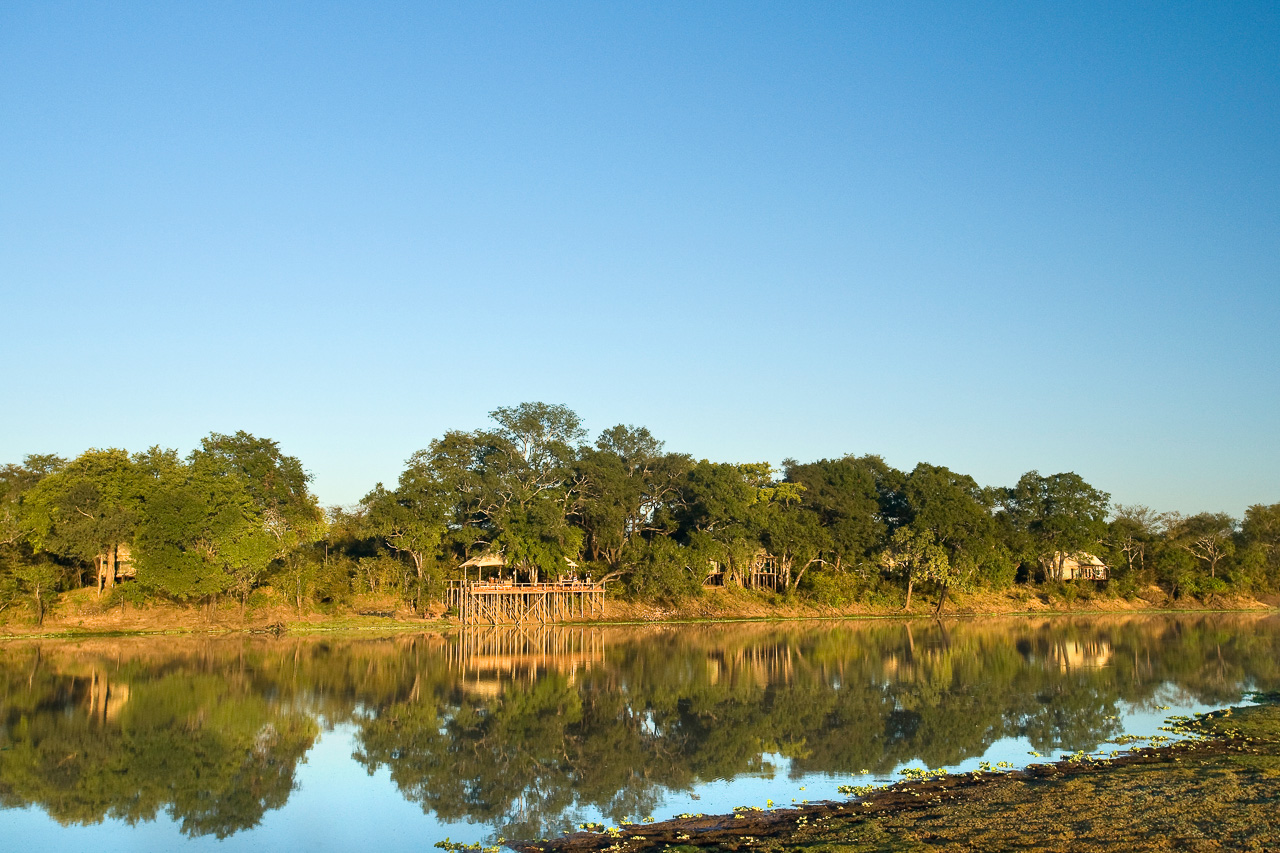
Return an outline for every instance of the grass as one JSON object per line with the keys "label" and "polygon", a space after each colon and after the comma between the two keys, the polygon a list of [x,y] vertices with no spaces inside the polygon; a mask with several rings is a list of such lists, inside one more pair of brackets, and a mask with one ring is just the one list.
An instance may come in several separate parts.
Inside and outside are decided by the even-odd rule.
{"label": "grass", "polygon": [[1010,773],[964,774],[906,782],[842,803],[736,815],[688,818],[626,829],[622,838],[579,833],[546,843],[513,845],[525,853],[583,853],[590,850],[768,851],[775,853],[870,853],[884,851],[1159,851],[1280,850],[1280,704],[1280,695],[1272,694],[1261,705],[1216,712],[1187,725],[1202,739],[1159,748],[1138,750],[1113,760],[1067,761]]}

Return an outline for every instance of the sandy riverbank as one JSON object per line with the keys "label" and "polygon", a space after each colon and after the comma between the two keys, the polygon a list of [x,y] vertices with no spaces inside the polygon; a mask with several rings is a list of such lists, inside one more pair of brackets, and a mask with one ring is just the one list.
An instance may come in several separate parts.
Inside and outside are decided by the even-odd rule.
{"label": "sandy riverbank", "polygon": [[[243,611],[231,602],[215,609],[167,604],[132,605],[119,600],[97,599],[89,589],[65,595],[56,610],[38,627],[22,613],[7,614],[8,620],[0,624],[0,637],[81,635],[264,632],[300,634],[339,631],[399,631],[442,630],[458,625],[438,606],[424,614],[388,608],[356,607],[326,612],[303,612],[284,606],[252,607]],[[855,603],[841,607],[825,606],[788,598],[730,589],[716,590],[673,606],[609,598],[601,618],[575,624],[611,624],[700,622],[929,617],[933,616],[936,603],[918,598],[909,612],[899,607]],[[1033,616],[1212,611],[1263,611],[1275,608],[1280,601],[1234,596],[1202,600],[1190,598],[1172,600],[1155,586],[1132,598],[1096,595],[1069,600],[1027,588],[956,595],[948,600],[943,612],[947,616]]]}

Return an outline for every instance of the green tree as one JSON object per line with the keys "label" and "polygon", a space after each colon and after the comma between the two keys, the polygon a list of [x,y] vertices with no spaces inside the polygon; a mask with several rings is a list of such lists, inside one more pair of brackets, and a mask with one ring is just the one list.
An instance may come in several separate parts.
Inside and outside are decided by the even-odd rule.
{"label": "green tree", "polygon": [[584,434],[579,417],[565,406],[540,403],[525,403],[515,407],[502,407],[490,413],[499,428],[488,435],[483,455],[483,478],[489,489],[483,511],[492,530],[492,542],[502,551],[508,564],[523,569],[535,583],[540,574],[555,576],[564,571],[567,561],[581,556],[582,532],[569,518],[576,496],[576,484],[572,478],[577,446]]}
{"label": "green tree", "polygon": [[44,478],[62,469],[67,461],[55,455],[32,455],[25,456],[22,465],[8,464],[0,467],[0,547],[16,545],[24,536],[24,527],[21,516],[21,505],[24,497]]}
{"label": "green tree", "polygon": [[1226,513],[1205,513],[1186,517],[1171,514],[1168,523],[1168,538],[1173,545],[1184,550],[1205,563],[1211,579],[1216,579],[1218,566],[1223,559],[1233,554],[1235,550],[1234,537],[1239,523]]}
{"label": "green tree", "polygon": [[583,448],[575,466],[577,497],[574,514],[584,532],[584,547],[591,560],[604,563],[613,571],[617,571],[622,563],[624,551],[637,536],[669,532],[665,527],[654,522],[659,510],[678,495],[680,483],[692,463],[686,455],[663,453],[663,444],[642,427],[618,425],[602,432],[593,448]]}
{"label": "green tree", "polygon": [[17,585],[17,593],[27,596],[37,625],[42,625],[51,606],[57,599],[58,590],[63,578],[63,574],[56,565],[44,560],[37,560],[18,565],[14,573]]}
{"label": "green tree", "polygon": [[[1166,517],[1142,505],[1116,505],[1114,512],[1114,518],[1108,525],[1106,542],[1124,563],[1123,578],[1134,579],[1145,578],[1147,557],[1158,538],[1166,521]],[[1114,566],[1118,561],[1112,560]]]}
{"label": "green tree", "polygon": [[144,588],[181,601],[201,600],[211,607],[218,595],[235,591],[242,603],[277,554],[278,542],[265,525],[252,488],[239,471],[220,455],[196,453],[187,464],[172,472],[153,486],[143,523],[138,530],[136,560],[138,567],[138,583]]}
{"label": "green tree", "polygon": [[692,466],[680,485],[679,495],[670,507],[678,537],[682,543],[693,546],[727,568],[727,579],[742,583],[749,562],[762,547],[761,530],[765,508],[772,495],[772,468],[766,463],[730,464],[702,460]]}
{"label": "green tree", "polygon": [[803,464],[790,460],[784,462],[785,479],[803,486],[801,504],[817,514],[819,522],[830,537],[831,561],[837,571],[845,564],[867,559],[882,544],[887,534],[886,525],[883,517],[877,473],[888,473],[877,465],[879,459],[847,457],[836,460],[824,460]]}
{"label": "green tree", "polygon": [[313,525],[322,514],[314,497],[308,490],[312,475],[305,471],[299,458],[282,454],[276,441],[256,437],[242,430],[232,435],[212,433],[201,441],[201,448],[192,454],[192,462],[212,462],[212,469],[233,473],[239,477],[259,512],[277,514],[289,526]]}
{"label": "green tree", "polygon": [[967,475],[957,474],[944,467],[920,463],[909,476],[904,489],[911,518],[909,525],[917,531],[929,530],[936,542],[946,548],[954,583],[987,568],[989,577],[996,579],[1004,562],[1002,552],[995,538],[996,526],[993,516],[993,496]]}
{"label": "green tree", "polygon": [[24,522],[33,545],[82,564],[96,563],[99,593],[116,585],[118,548],[133,538],[139,522],[143,497],[143,482],[133,460],[125,450],[89,450],[39,481],[26,495],[22,503]]}
{"label": "green tree", "polygon": [[411,559],[415,572],[413,609],[421,611],[421,595],[434,578],[440,547],[448,530],[447,519],[449,512],[447,496],[439,486],[439,481],[430,467],[428,455],[419,453],[412,456],[394,491],[387,491],[380,482],[362,501],[367,527],[389,549]]}
{"label": "green tree", "polygon": [[905,525],[894,532],[879,559],[880,565],[891,575],[906,581],[906,595],[904,608],[909,610],[914,586],[919,582],[932,581],[949,584],[952,572],[946,548],[938,543],[932,531],[928,529],[916,529]]}
{"label": "green tree", "polygon": [[778,568],[785,588],[790,591],[798,587],[808,569],[823,561],[823,555],[831,552],[833,543],[829,531],[823,526],[821,516],[801,501],[806,487],[799,483],[783,482],[768,490],[768,498],[761,514],[760,524],[762,544],[778,561]]}
{"label": "green tree", "polygon": [[1269,505],[1257,504],[1249,507],[1246,511],[1241,530],[1243,557],[1254,571],[1256,584],[1263,589],[1274,591],[1280,588],[1280,503]]}
{"label": "green tree", "polygon": [[1024,558],[1037,562],[1050,580],[1061,580],[1063,572],[1063,563],[1068,556],[1097,547],[1105,534],[1110,495],[1091,486],[1075,473],[1060,473],[1046,477],[1033,470],[1023,475],[1013,488],[1004,491],[1003,507],[1019,540],[1017,544]]}
{"label": "green tree", "polygon": [[[39,574],[46,569],[62,576],[61,568],[52,564],[49,555],[39,553],[32,547],[24,514],[24,500],[41,480],[65,466],[65,460],[53,455],[28,455],[20,465],[8,464],[0,467],[0,612],[24,601],[32,605],[36,612],[37,621],[41,621],[50,601],[57,595],[57,582],[51,585]],[[31,597],[34,592],[39,594],[38,599]]]}
{"label": "green tree", "polygon": [[623,575],[629,593],[642,601],[674,603],[700,594],[706,559],[695,549],[683,547],[668,536],[654,536],[649,538],[636,538],[629,543],[622,559],[627,569]]}
{"label": "green tree", "polygon": [[[239,477],[259,514],[262,526],[274,541],[273,559],[282,575],[295,582],[305,575],[310,558],[303,552],[323,537],[325,529],[325,517],[309,487],[312,478],[297,457],[285,455],[274,440],[255,436],[243,430],[231,435],[212,433],[201,441],[201,448],[192,454],[192,463],[208,461],[214,467],[231,472]],[[242,612],[251,591],[261,583],[270,566],[254,560],[244,563],[234,574],[233,589],[241,600]]]}

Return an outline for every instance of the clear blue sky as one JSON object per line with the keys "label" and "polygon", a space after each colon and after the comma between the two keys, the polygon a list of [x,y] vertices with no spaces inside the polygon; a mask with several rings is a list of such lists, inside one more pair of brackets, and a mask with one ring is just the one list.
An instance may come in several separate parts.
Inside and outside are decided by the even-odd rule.
{"label": "clear blue sky", "polygon": [[1007,485],[1028,469],[1077,472],[1124,503],[1234,513],[1280,497],[1280,8],[1274,3],[784,3],[22,3],[0,5],[0,462],[38,451],[72,455],[90,446],[192,448],[203,434],[241,429],[277,439],[313,471],[322,501],[350,504],[445,429],[483,426],[488,410],[532,399],[566,403],[596,432],[619,421],[646,425],[673,449],[728,462],[878,453],[903,469],[925,460]]}

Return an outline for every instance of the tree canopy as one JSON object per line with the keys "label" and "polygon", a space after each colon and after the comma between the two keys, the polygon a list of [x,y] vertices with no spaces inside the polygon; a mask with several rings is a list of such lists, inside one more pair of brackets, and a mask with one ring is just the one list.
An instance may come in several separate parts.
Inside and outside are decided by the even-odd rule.
{"label": "tree canopy", "polygon": [[494,409],[489,426],[446,432],[410,456],[393,487],[376,483],[357,507],[321,509],[304,465],[273,440],[242,432],[210,434],[187,456],[157,446],[135,454],[119,448],[89,449],[71,460],[37,454],[0,468],[0,614],[28,609],[40,619],[62,593],[94,577],[107,593],[126,565],[130,596],[210,605],[229,598],[246,608],[255,597],[281,596],[301,612],[310,606],[403,607],[422,614],[440,605],[447,580],[462,578],[467,560],[484,555],[485,571],[535,581],[573,575],[606,581],[619,593],[639,599],[671,601],[702,595],[710,583],[753,587],[762,594],[841,605],[864,598],[908,604],[917,589],[943,599],[951,589],[1065,582],[1070,561],[1100,557],[1111,569],[1106,585],[1122,595],[1156,583],[1173,596],[1275,591],[1280,585],[1280,514],[1273,505],[1254,505],[1241,520],[1213,512],[1186,516],[1110,504],[1110,496],[1074,472],[1024,474],[1011,486],[984,486],[969,475],[923,461],[905,472],[872,455],[769,463],[714,461],[672,451],[645,427],[618,423],[590,440],[579,416],[563,405],[535,402]]}

